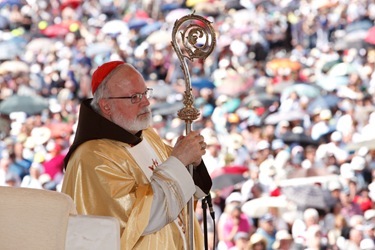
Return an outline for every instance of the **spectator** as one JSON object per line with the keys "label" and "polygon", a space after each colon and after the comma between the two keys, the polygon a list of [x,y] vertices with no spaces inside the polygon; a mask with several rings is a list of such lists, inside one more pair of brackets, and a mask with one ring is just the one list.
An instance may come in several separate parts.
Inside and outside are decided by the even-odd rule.
{"label": "spectator", "polygon": [[250,238],[249,233],[243,232],[239,232],[235,235],[234,239],[234,243],[235,243],[233,247],[229,248],[229,250],[246,250],[246,247],[248,243]]}
{"label": "spectator", "polygon": [[219,240],[223,241],[228,249],[234,246],[235,244],[235,238],[236,234],[241,233],[239,232],[250,233],[252,232],[252,227],[246,215],[241,211],[241,207],[239,206],[232,206],[228,212],[228,215],[221,225],[222,225],[221,234]]}
{"label": "spectator", "polygon": [[289,250],[294,249],[292,235],[288,232],[289,231],[284,229],[282,230],[277,231],[276,235],[276,239],[272,247],[275,250]]}
{"label": "spectator", "polygon": [[292,226],[292,235],[296,245],[303,247],[306,247],[307,241],[306,243],[307,237],[306,235],[309,228],[314,225],[319,225],[320,220],[318,211],[316,209],[312,208],[307,208],[303,213],[303,217],[304,218],[295,220],[295,221]]}
{"label": "spectator", "polygon": [[258,227],[256,231],[256,233],[261,235],[265,238],[267,242],[266,249],[268,250],[272,250],[272,246],[274,243],[276,239],[276,231],[274,223],[274,217],[270,214],[266,213],[268,214],[266,214],[260,218]]}
{"label": "spectator", "polygon": [[327,246],[325,245],[325,241],[321,230],[319,225],[313,225],[309,227],[306,232],[306,249],[311,250],[322,250],[327,249]]}
{"label": "spectator", "polygon": [[251,235],[248,245],[246,249],[247,250],[267,250],[267,246],[268,244],[266,239],[263,235],[256,233],[255,233]]}

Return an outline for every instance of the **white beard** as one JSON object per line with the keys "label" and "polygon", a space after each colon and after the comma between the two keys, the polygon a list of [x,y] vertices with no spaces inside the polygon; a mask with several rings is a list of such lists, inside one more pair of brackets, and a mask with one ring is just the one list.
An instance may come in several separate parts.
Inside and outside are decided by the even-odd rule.
{"label": "white beard", "polygon": [[[142,115],[141,119],[138,118],[138,117],[132,120],[126,119],[122,116],[116,116],[112,117],[114,123],[118,125],[129,132],[134,134],[141,130],[143,130],[149,127],[151,124],[152,119],[151,112],[149,112],[148,115]],[[149,109],[146,110],[150,111]]]}

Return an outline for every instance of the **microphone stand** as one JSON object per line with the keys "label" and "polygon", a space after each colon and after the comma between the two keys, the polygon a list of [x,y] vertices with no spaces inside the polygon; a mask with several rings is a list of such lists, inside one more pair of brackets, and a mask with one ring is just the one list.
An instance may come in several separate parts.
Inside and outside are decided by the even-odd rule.
{"label": "microphone stand", "polygon": [[[178,117],[186,123],[186,134],[190,133],[192,122],[198,118],[200,113],[194,106],[194,97],[192,94],[192,88],[189,70],[187,64],[187,60],[191,61],[196,58],[203,60],[203,61],[210,55],[214,48],[216,43],[215,32],[209,21],[203,17],[193,13],[176,20],[172,32],[172,46],[176,53],[181,64],[181,68],[184,74],[185,82],[185,89],[183,101],[184,106],[185,107],[178,111]],[[186,235],[187,241],[187,246],[189,250],[194,250],[194,197],[192,197],[187,204],[185,223],[187,227]],[[190,174],[193,175],[193,166],[191,163],[188,167]],[[179,47],[183,45],[183,50]],[[178,33],[181,36],[177,36]]]}
{"label": "microphone stand", "polygon": [[205,249],[208,250],[208,239],[207,220],[207,204],[209,209],[209,210],[213,223],[213,230],[214,234],[213,243],[213,250],[215,249],[216,239],[216,233],[215,218],[215,214],[213,208],[210,194],[209,194],[204,198],[202,200],[203,220],[204,234],[204,239]]}

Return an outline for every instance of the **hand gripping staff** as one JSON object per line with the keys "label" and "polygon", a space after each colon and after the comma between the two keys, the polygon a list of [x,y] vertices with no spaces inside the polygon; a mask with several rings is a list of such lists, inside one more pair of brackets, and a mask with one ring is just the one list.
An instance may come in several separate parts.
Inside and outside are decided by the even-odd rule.
{"label": "hand gripping staff", "polygon": [[[186,134],[190,133],[192,121],[196,120],[200,113],[194,106],[194,99],[192,92],[191,80],[187,60],[201,59],[203,62],[210,55],[214,48],[216,43],[216,39],[214,30],[211,25],[211,21],[193,13],[176,20],[172,32],[172,41],[171,43],[180,61],[185,80],[185,88],[183,102],[184,106],[177,114],[180,119],[185,121],[186,127]],[[188,249],[193,250],[194,248],[194,196],[189,201],[187,207],[187,211],[185,220],[187,228]],[[193,175],[193,166],[191,163],[188,167],[190,174]]]}

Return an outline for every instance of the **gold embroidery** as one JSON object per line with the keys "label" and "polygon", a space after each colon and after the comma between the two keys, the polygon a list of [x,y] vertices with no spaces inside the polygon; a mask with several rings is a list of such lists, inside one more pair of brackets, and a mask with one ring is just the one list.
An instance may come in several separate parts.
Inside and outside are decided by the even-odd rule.
{"label": "gold embroidery", "polygon": [[181,228],[181,229],[184,234],[186,233],[186,229],[184,219],[185,221],[184,216],[184,209],[183,209],[180,214],[179,214],[177,218],[178,220],[178,224]]}

